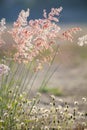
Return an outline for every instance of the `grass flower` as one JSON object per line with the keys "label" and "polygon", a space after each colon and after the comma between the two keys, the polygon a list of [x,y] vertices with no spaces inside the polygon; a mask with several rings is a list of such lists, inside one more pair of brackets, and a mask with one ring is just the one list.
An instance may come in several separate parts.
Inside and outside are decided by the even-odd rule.
{"label": "grass flower", "polygon": [[[49,64],[49,60],[47,60],[51,58],[51,56],[50,55],[54,53],[53,48],[54,45],[61,39],[66,39],[72,41],[73,39],[72,33],[75,33],[81,29],[79,28],[73,28],[64,32],[61,35],[59,32],[61,28],[56,24],[59,20],[58,17],[61,11],[62,11],[62,7],[58,8],[52,8],[50,13],[47,14],[46,10],[43,10],[43,17],[42,19],[38,19],[27,21],[28,16],[30,15],[29,10],[28,8],[27,11],[22,10],[19,14],[18,19],[14,22],[12,30],[10,32],[15,42],[15,44],[16,52],[13,57],[15,61],[18,61],[20,63],[28,63],[34,61],[38,59],[40,63],[48,62]],[[46,54],[47,52],[47,57],[46,57],[45,53]],[[48,57],[50,58],[47,58]]]}
{"label": "grass flower", "polygon": [[[61,8],[60,9],[56,9],[52,9],[50,13],[48,14],[48,18],[45,17],[45,13],[46,13],[45,11],[43,15],[44,17],[43,19],[29,20],[31,21],[27,22],[27,18],[29,15],[29,9],[26,11],[22,10],[20,13],[18,18],[16,22],[14,22],[14,25],[12,31],[10,33],[12,34],[13,38],[14,39],[16,43],[15,45],[17,49],[17,51],[14,57],[15,59],[16,60],[20,62],[30,62],[34,60],[34,59],[38,57],[39,60],[44,59],[43,56],[44,56],[43,53],[44,53],[48,50],[50,52],[54,52],[51,50],[53,50],[52,46],[55,42],[54,38],[55,38],[60,29],[60,27],[50,21],[54,21],[56,20],[52,20],[55,18],[54,15],[59,15]],[[53,11],[53,10],[54,10],[54,14]],[[51,17],[52,14],[52,18]]]}
{"label": "grass flower", "polygon": [[87,35],[85,35],[83,36],[78,38],[78,45],[82,46],[86,44],[87,44]]}
{"label": "grass flower", "polygon": [[0,65],[0,76],[2,76],[4,74],[8,74],[8,73],[10,69],[7,65],[1,64]]}
{"label": "grass flower", "polygon": [[0,48],[4,42],[3,38],[2,40],[2,35],[4,32],[4,31],[6,28],[5,23],[6,25],[5,20],[5,18],[3,18],[2,20],[1,18],[0,25]]}
{"label": "grass flower", "polygon": [[82,99],[83,102],[86,102],[87,100],[84,96]]}

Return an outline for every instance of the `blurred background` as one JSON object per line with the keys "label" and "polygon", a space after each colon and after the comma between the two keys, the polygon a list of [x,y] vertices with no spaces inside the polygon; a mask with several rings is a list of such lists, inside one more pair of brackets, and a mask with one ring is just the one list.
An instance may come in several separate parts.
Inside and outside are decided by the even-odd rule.
{"label": "blurred background", "polygon": [[86,23],[87,21],[87,0],[0,0],[0,19],[4,17],[5,19],[6,17],[6,21],[11,23],[12,22],[16,20],[18,16],[19,13],[22,9],[27,10],[27,8],[30,8],[31,12],[30,15],[30,19],[40,18],[42,17],[43,9],[47,9],[48,13],[52,7],[58,7],[62,6],[63,8],[63,10],[60,16],[60,23],[66,22],[67,23]]}

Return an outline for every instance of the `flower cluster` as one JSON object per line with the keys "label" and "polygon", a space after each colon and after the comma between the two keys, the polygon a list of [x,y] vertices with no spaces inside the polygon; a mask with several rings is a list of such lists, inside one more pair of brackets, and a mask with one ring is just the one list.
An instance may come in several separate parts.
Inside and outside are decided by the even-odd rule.
{"label": "flower cluster", "polygon": [[[50,13],[47,14],[46,10],[43,10],[43,17],[42,19],[38,19],[32,20],[32,19],[28,21],[27,18],[28,18],[30,14],[30,10],[28,8],[27,11],[22,10],[19,14],[18,18],[13,24],[13,26],[8,32],[12,37],[15,42],[16,43],[11,45],[16,48],[13,49],[16,50],[12,52],[11,56],[13,56],[13,60],[19,63],[33,63],[34,67],[33,67],[35,71],[42,69],[44,63],[46,63],[50,64],[52,60],[52,58],[55,54],[55,53],[57,54],[54,49],[55,46],[54,45],[60,41],[58,40],[68,40],[72,41],[73,39],[73,38],[72,34],[75,33],[81,29],[77,27],[73,28],[72,28],[64,32],[60,33],[60,29],[61,29],[57,22],[59,22],[58,15],[59,17],[61,10],[62,12],[62,7],[58,8],[52,8],[50,12]],[[1,36],[4,32],[5,28],[6,30],[5,23],[5,19],[2,19],[0,23],[0,47],[4,42],[4,41]]]}
{"label": "flower cluster", "polygon": [[[49,103],[48,101],[49,106],[45,104],[43,107],[40,98],[41,100],[41,94],[39,93],[37,93],[35,97],[30,99],[30,98],[25,97],[27,96],[25,92],[19,94],[17,90],[15,94],[13,90],[10,90],[8,93],[8,98],[6,103],[1,105],[1,110],[3,110],[1,115],[0,124],[1,122],[0,129],[1,130],[2,128],[7,130],[11,129],[12,130],[87,130],[84,128],[87,128],[87,113],[85,109],[82,110],[80,107],[83,106],[83,108],[85,107],[86,109],[87,105],[87,102],[86,97],[84,97],[79,101],[81,102],[76,101],[71,103],[65,101],[65,100],[57,98],[58,97],[53,96],[53,95],[49,97]],[[6,96],[5,98],[2,98],[2,101],[6,100]],[[16,87],[15,90],[17,89]],[[81,106],[79,106],[80,104]],[[5,107],[2,107],[3,106]]]}
{"label": "flower cluster", "polygon": [[10,69],[9,67],[3,64],[0,64],[0,78],[3,74],[7,74]]}
{"label": "flower cluster", "polygon": [[5,19],[3,19],[5,18],[1,19],[0,24],[0,47],[4,42],[4,41],[1,37],[4,32],[4,31],[6,28],[5,23]]}
{"label": "flower cluster", "polygon": [[[53,51],[52,46],[55,42],[54,38],[55,38],[58,33],[60,29],[60,27],[50,21],[58,21],[58,19],[53,15],[59,15],[62,9],[62,7],[59,8],[54,10],[54,7],[48,15],[48,19],[47,16],[45,9],[44,11],[44,15],[43,13],[44,19],[41,19],[31,20],[28,22],[27,23],[27,18],[29,15],[29,8],[26,12],[23,10],[21,11],[18,18],[16,22],[14,22],[14,26],[11,32],[12,35],[16,43],[15,45],[18,51],[17,52],[14,57],[15,59],[16,60],[20,62],[30,62],[37,57],[38,57],[38,60],[41,56],[42,61],[46,59],[43,57],[43,53],[48,50],[51,52]],[[39,57],[38,56],[39,54]]]}
{"label": "flower cluster", "polygon": [[78,38],[78,43],[80,46],[84,46],[82,45],[87,44],[87,35],[85,35],[83,36]]}
{"label": "flower cluster", "polygon": [[72,34],[77,32],[78,31],[82,30],[78,27],[74,27],[76,28],[72,28],[62,33],[64,39],[66,39],[72,42],[73,41],[73,37]]}
{"label": "flower cluster", "polygon": [[[59,19],[57,18],[62,10],[62,7],[59,8],[52,8],[50,14],[49,12],[48,16],[46,10],[43,10],[43,19],[40,19],[30,20],[28,23],[27,19],[30,13],[29,9],[26,11],[22,10],[19,15],[17,21],[15,22],[14,23],[12,30],[9,32],[11,33],[13,38],[15,41],[15,46],[17,50],[14,56],[14,59],[20,63],[22,62],[27,63],[33,61],[33,60],[38,62],[39,60],[40,65],[45,62],[49,62],[51,59],[51,54],[53,54],[53,45],[60,39],[64,39],[71,40],[72,42],[73,36],[72,38],[72,33],[81,30],[78,28],[72,28],[72,29],[62,33],[62,34],[59,35],[60,27],[55,23],[59,21]],[[47,56],[43,54],[46,54],[46,51],[48,55]]]}

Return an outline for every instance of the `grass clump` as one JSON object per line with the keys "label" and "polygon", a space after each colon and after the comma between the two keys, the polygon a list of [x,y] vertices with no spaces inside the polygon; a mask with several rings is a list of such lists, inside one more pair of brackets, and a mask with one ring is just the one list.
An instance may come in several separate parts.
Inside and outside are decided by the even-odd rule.
{"label": "grass clump", "polygon": [[39,92],[43,93],[52,94],[56,96],[62,96],[63,95],[62,90],[58,89],[60,88],[57,88],[53,87],[55,88],[51,87],[53,88],[49,87],[42,87],[44,88],[40,88],[39,91]]}
{"label": "grass clump", "polygon": [[[87,128],[87,112],[83,111],[85,110],[80,110],[78,101],[73,102],[73,106],[70,106],[70,104],[61,99],[55,99],[57,98],[53,95],[50,96],[50,101],[48,106],[45,106],[41,107],[41,94],[39,93],[34,97],[32,99],[28,98],[27,97],[26,93],[19,94],[15,93],[13,93],[10,89],[7,100],[8,99],[6,103],[4,102],[5,100],[0,97],[0,130],[85,130],[83,129]],[[86,98],[82,98],[82,103],[83,107],[85,104],[87,107],[87,103]]]}

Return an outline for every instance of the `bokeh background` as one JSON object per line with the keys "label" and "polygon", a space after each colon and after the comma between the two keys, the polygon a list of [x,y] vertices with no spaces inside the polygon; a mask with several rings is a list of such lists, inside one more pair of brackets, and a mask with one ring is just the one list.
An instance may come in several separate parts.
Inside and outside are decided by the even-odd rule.
{"label": "bokeh background", "polygon": [[7,22],[12,22],[16,20],[20,11],[23,9],[31,8],[29,9],[31,9],[30,19],[41,18],[42,16],[43,11],[42,13],[43,8],[44,9],[47,9],[48,13],[52,7],[58,7],[62,6],[63,8],[63,10],[60,16],[60,23],[66,22],[67,23],[86,23],[87,21],[87,0],[0,0],[0,20],[3,17],[5,17]]}

